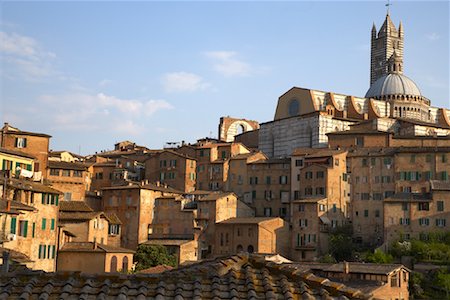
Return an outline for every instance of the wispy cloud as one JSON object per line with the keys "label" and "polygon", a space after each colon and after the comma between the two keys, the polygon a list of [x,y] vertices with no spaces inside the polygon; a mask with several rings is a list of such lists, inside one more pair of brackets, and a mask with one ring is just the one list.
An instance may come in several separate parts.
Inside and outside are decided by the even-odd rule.
{"label": "wispy cloud", "polygon": [[204,79],[200,76],[192,73],[184,72],[174,72],[172,73],[168,73],[164,75],[162,79],[162,83],[164,88],[167,92],[193,92],[206,89],[211,85],[204,81]]}
{"label": "wispy cloud", "polygon": [[143,126],[145,119],[163,110],[169,110],[174,108],[170,103],[165,100],[158,100],[152,99],[148,100],[128,99],[123,99],[101,93],[95,95],[84,93],[73,94],[43,95],[39,98],[39,104],[36,113],[45,116],[53,115],[52,123],[55,128],[67,130],[84,130],[89,126],[93,130],[112,130],[118,133],[130,133],[137,134],[141,133],[146,126]]}
{"label": "wispy cloud", "polygon": [[104,79],[102,80],[97,84],[101,87],[105,87],[111,84],[113,81],[109,79]]}
{"label": "wispy cloud", "polygon": [[4,31],[0,31],[0,52],[3,63],[8,64],[14,68],[15,74],[16,76],[20,76],[27,80],[37,80],[57,74],[52,65],[55,58],[56,58],[56,54],[52,52],[44,50],[34,38],[14,33],[8,33]]}
{"label": "wispy cloud", "polygon": [[440,35],[438,33],[434,32],[428,34],[427,33],[426,38],[431,41],[435,41],[440,39]]}
{"label": "wispy cloud", "polygon": [[234,51],[211,51],[204,54],[213,61],[213,66],[214,70],[226,77],[241,76],[249,76],[252,72],[252,68],[249,64],[238,59],[238,53]]}

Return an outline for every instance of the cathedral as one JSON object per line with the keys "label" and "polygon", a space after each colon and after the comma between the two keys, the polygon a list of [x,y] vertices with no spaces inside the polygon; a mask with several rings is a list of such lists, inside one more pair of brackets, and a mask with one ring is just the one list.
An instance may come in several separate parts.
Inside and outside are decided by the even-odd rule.
{"label": "cathedral", "polygon": [[378,32],[374,23],[371,33],[371,48],[370,87],[364,97],[353,96],[296,87],[292,88],[279,97],[274,120],[260,124],[259,135],[259,149],[270,157],[286,157],[291,155],[294,149],[301,147],[308,147],[317,148],[328,147],[328,135],[334,133],[345,131],[349,133],[361,124],[365,124],[365,130],[376,132],[388,132],[397,137],[450,137],[450,110],[431,106],[431,101],[424,96],[415,82],[403,74],[404,29],[401,21],[397,29],[392,21],[388,12],[384,21]]}

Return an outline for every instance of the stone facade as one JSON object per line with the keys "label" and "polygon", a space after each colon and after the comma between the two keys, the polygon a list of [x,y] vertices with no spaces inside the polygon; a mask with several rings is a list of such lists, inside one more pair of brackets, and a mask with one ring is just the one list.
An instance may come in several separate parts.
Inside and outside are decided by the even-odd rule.
{"label": "stone facade", "polygon": [[89,189],[90,175],[87,171],[87,168],[84,164],[72,162],[65,162],[49,161],[49,166],[47,172],[47,180],[54,188],[59,190],[64,193],[64,200],[71,201],[71,200],[78,201],[83,201],[85,198],[85,192]]}
{"label": "stone facade", "polygon": [[246,132],[255,130],[259,128],[259,123],[253,120],[239,119],[228,117],[221,117],[219,125],[219,135],[218,133],[219,140],[226,142],[233,142],[236,135]]}

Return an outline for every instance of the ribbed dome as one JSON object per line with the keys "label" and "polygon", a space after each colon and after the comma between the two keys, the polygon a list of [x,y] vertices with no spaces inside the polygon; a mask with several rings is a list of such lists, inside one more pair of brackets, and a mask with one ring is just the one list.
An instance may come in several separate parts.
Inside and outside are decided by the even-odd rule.
{"label": "ribbed dome", "polygon": [[377,98],[382,96],[393,95],[401,95],[418,96],[422,96],[420,91],[416,84],[409,78],[401,74],[395,73],[391,73],[380,78],[374,82],[367,92],[365,96],[367,98]]}

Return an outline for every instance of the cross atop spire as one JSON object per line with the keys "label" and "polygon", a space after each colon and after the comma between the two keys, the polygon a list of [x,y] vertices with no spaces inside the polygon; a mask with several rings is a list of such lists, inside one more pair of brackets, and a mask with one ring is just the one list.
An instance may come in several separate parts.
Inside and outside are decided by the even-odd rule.
{"label": "cross atop spire", "polygon": [[391,1],[389,0],[386,1],[388,2],[384,5],[387,7],[387,15],[389,15],[390,10],[390,6],[393,4],[389,2]]}

